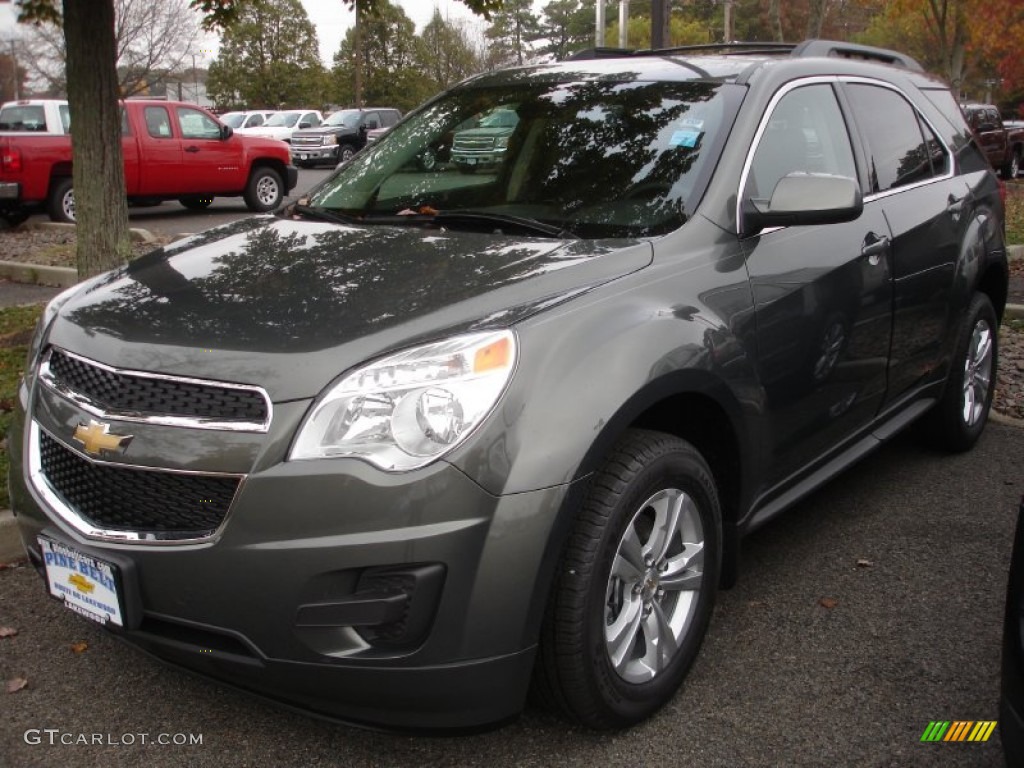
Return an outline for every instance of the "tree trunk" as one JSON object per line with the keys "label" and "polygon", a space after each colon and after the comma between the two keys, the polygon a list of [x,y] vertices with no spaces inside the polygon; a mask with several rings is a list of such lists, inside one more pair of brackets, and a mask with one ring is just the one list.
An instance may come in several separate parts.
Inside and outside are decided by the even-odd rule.
{"label": "tree trunk", "polygon": [[353,36],[354,61],[353,65],[354,83],[354,106],[361,108],[363,104],[363,70],[364,60],[363,55],[362,32],[363,22],[362,2],[355,0],[355,18]]}
{"label": "tree trunk", "polygon": [[781,0],[770,0],[769,5],[769,18],[774,40],[780,43],[784,41],[781,19]]}
{"label": "tree trunk", "polygon": [[79,279],[84,278],[124,264],[130,254],[127,205],[121,139],[121,123],[116,62],[113,0],[86,3],[79,0],[63,0],[64,31],[67,51],[67,73],[69,108],[73,117],[73,180],[77,229],[76,259]]}
{"label": "tree trunk", "polygon": [[828,0],[810,0],[809,5],[809,13],[806,31],[806,38],[812,39],[821,37],[823,27],[828,8]]}

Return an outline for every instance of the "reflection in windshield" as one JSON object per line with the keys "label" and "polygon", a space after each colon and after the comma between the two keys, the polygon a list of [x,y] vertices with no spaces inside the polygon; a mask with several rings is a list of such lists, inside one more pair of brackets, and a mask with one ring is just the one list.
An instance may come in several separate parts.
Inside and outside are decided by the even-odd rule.
{"label": "reflection in windshield", "polygon": [[[721,81],[645,82],[627,80],[628,72],[622,79],[557,82],[532,80],[513,85],[458,88],[396,126],[377,146],[361,154],[312,195],[310,206],[341,211],[366,221],[403,222],[423,226],[428,215],[471,209],[540,223],[583,237],[626,237],[663,234],[681,226],[692,213],[701,192],[702,169],[710,170],[732,121],[734,106],[727,106]],[[444,226],[457,229],[459,220],[449,220]]]}

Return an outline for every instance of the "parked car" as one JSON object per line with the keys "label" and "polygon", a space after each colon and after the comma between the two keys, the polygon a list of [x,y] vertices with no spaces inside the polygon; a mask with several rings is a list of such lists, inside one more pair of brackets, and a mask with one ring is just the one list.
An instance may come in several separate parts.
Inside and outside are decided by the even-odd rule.
{"label": "parked car", "polygon": [[268,110],[256,110],[252,111],[237,111],[227,112],[219,116],[220,121],[234,130],[237,131],[241,129],[257,128],[263,125],[275,112]]}
{"label": "parked car", "polygon": [[[275,209],[297,182],[297,169],[291,165],[288,148],[281,142],[234,134],[230,127],[222,125],[210,113],[190,103],[144,100],[123,101],[122,148],[128,202],[177,199],[188,208],[199,210],[208,207],[216,196],[241,196],[251,211],[261,212]],[[74,222],[75,208],[72,181],[72,147],[70,135],[32,134],[0,134],[0,214],[13,223],[40,209],[45,209],[53,221]]]}
{"label": "parked car", "polygon": [[60,134],[67,134],[70,130],[70,114],[67,101],[51,99],[29,99],[5,102],[0,106],[0,132],[18,132]]}
{"label": "parked car", "polygon": [[1019,510],[1009,571],[1003,637],[999,729],[1007,766],[1024,766],[1024,498]]}
{"label": "parked car", "polygon": [[514,108],[505,107],[496,109],[480,118],[476,126],[455,133],[451,148],[451,160],[461,171],[470,173],[479,168],[495,167],[505,156],[509,139],[518,123],[519,117]]}
{"label": "parked car", "polygon": [[314,110],[285,110],[274,113],[261,126],[239,129],[240,134],[280,140],[290,144],[294,132],[301,129],[319,126],[323,120],[321,112]]}
{"label": "parked car", "polygon": [[1020,172],[1024,158],[1024,128],[1005,126],[996,106],[984,104],[965,104],[962,108],[969,124],[975,133],[982,148],[994,168],[999,170],[1004,179],[1014,180]]}
{"label": "parked car", "polygon": [[398,109],[370,107],[362,109],[347,109],[334,112],[319,127],[296,131],[292,138],[293,156],[300,167],[327,163],[334,165],[345,162],[366,145],[370,133],[384,131],[395,125],[402,116]]}
{"label": "parked car", "polygon": [[[642,721],[673,697],[699,651],[720,586],[733,583],[740,569],[740,540],[914,422],[938,449],[968,450],[985,429],[996,377],[999,326],[1008,286],[1002,190],[946,85],[897,52],[813,40],[795,47],[732,44],[547,63],[480,75],[431,100],[279,215],[232,223],[169,246],[63,294],[48,305],[33,339],[9,434],[11,499],[25,547],[51,595],[121,638],[173,663],[328,716],[382,726],[430,729],[499,723],[521,711],[529,691],[589,728],[618,728]],[[466,175],[420,171],[416,158],[461,124],[506,111],[517,116],[495,173]]]}

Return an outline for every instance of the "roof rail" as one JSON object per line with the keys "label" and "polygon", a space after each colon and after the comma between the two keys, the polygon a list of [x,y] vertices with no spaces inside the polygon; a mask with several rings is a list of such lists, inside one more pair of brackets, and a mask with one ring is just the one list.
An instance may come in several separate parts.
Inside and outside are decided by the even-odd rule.
{"label": "roof rail", "polygon": [[808,39],[794,47],[791,56],[796,57],[833,57],[879,61],[911,70],[923,72],[923,68],[916,60],[911,57],[893,50],[845,42],[817,39]]}
{"label": "roof rail", "polygon": [[582,50],[569,56],[567,60],[593,59],[622,57],[712,53],[722,55],[787,55],[793,57],[833,57],[877,61],[911,70],[923,72],[923,67],[913,58],[893,50],[846,42],[818,39],[809,39],[798,44],[778,42],[737,42],[688,45],[665,48],[636,50],[612,47],[600,47]]}
{"label": "roof rail", "polygon": [[611,47],[597,47],[582,50],[572,53],[563,60],[569,61],[572,60],[581,60],[607,58],[615,58],[634,55],[635,51],[631,49]]}
{"label": "roof rail", "polygon": [[720,43],[696,44],[656,49],[645,49],[636,52],[642,55],[658,55],[678,53],[718,53],[724,55],[776,54],[789,53],[795,49],[796,45],[792,43],[776,42],[726,42]]}

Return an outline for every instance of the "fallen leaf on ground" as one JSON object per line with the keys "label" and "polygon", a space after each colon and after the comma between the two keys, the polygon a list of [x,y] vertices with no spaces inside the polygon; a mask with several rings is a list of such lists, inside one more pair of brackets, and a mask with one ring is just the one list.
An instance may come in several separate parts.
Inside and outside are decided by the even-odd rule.
{"label": "fallen leaf on ground", "polygon": [[77,643],[73,643],[70,647],[73,652],[77,654],[83,653],[88,648],[88,644],[85,642],[79,642]]}
{"label": "fallen leaf on ground", "polygon": [[10,569],[14,569],[21,568],[24,564],[24,560],[17,560],[10,562],[4,563],[0,563],[0,571]]}
{"label": "fallen leaf on ground", "polygon": [[6,691],[9,695],[15,693],[27,687],[28,683],[27,679],[19,677],[6,681]]}
{"label": "fallen leaf on ground", "polygon": [[873,566],[875,564],[871,561],[866,559],[861,558],[856,561],[856,566],[862,568],[868,568]]}
{"label": "fallen leaf on ground", "polygon": [[839,602],[837,599],[829,597],[824,597],[819,600],[819,605],[827,609],[832,609],[836,607]]}
{"label": "fallen leaf on ground", "polygon": [[18,634],[18,630],[14,628],[10,627],[0,626],[0,638],[5,638],[12,637]]}

